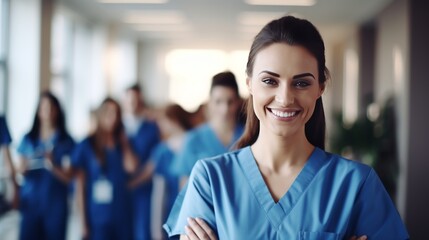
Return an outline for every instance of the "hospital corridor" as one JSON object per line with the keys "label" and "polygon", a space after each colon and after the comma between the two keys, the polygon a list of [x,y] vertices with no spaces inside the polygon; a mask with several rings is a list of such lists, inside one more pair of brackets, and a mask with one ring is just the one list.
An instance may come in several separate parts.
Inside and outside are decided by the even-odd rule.
{"label": "hospital corridor", "polygon": [[429,208],[429,159],[427,155],[429,127],[429,111],[425,110],[429,99],[428,57],[429,53],[429,2],[421,0],[0,0],[0,240],[161,240],[182,235],[188,239],[245,239],[249,236],[259,239],[349,239],[353,237],[404,239],[427,239]]}

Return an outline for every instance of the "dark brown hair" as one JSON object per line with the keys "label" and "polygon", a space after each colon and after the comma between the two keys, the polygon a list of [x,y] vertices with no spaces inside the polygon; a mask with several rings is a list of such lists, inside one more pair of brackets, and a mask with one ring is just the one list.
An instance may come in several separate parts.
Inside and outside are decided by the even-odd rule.
{"label": "dark brown hair", "polygon": [[[329,72],[325,65],[325,49],[323,40],[320,34],[314,25],[308,21],[303,19],[299,19],[292,16],[286,16],[272,21],[263,27],[263,28],[256,36],[252,44],[247,63],[246,70],[248,77],[251,77],[256,56],[261,50],[275,43],[282,43],[290,45],[300,46],[306,48],[316,59],[318,64],[319,80],[320,85],[324,86],[326,81],[329,76]],[[321,97],[317,100],[313,115],[305,125],[305,133],[307,138],[310,143],[319,148],[324,149],[325,145],[325,130],[326,126],[322,99]],[[238,141],[236,147],[241,148],[252,144],[257,140],[259,133],[259,120],[255,114],[253,109],[252,96],[250,95],[246,104],[247,117],[245,129],[243,135]]]}
{"label": "dark brown hair", "polygon": [[192,126],[190,119],[190,113],[183,109],[180,105],[176,104],[172,104],[168,106],[167,106],[165,110],[165,116],[169,119],[173,121],[178,123],[184,130],[189,130],[193,127]]}
{"label": "dark brown hair", "polygon": [[55,127],[58,132],[60,137],[68,137],[69,135],[66,129],[66,125],[65,116],[60,104],[58,98],[49,91],[45,91],[40,94],[40,96],[39,101],[37,107],[36,113],[34,118],[32,127],[29,133],[28,134],[29,138],[34,142],[36,142],[39,137],[40,131],[40,122],[39,115],[40,107],[42,99],[48,99],[54,109],[56,115],[55,116],[54,123]]}
{"label": "dark brown hair", "polygon": [[239,96],[239,92],[238,85],[236,81],[235,75],[231,72],[230,71],[226,71],[217,74],[213,76],[210,89],[210,93],[212,92],[213,88],[217,86],[221,86],[230,88],[234,91],[237,96]]}
{"label": "dark brown hair", "polygon": [[115,128],[113,132],[116,147],[117,146],[123,147],[120,145],[122,144],[121,140],[123,136],[121,135],[124,133],[124,129],[122,121],[121,109],[119,103],[112,98],[108,97],[101,103],[100,107],[96,110],[96,117],[97,125],[94,133],[89,137],[91,145],[99,161],[101,166],[104,166],[106,160],[105,158],[105,154],[104,150],[106,146],[105,139],[105,132],[100,128],[99,121],[101,117],[100,112],[106,104],[112,103],[116,107],[117,111],[116,118],[116,123]]}

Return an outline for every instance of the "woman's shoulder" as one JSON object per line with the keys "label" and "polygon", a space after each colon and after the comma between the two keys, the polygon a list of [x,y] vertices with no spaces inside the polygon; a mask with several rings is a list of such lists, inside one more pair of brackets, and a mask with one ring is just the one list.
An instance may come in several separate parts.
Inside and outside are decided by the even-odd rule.
{"label": "woman's shoulder", "polygon": [[210,127],[208,124],[204,123],[186,132],[185,140],[188,142],[198,142],[202,140],[202,138],[206,137],[208,132],[210,131]]}
{"label": "woman's shoulder", "polygon": [[332,171],[336,173],[337,176],[350,177],[354,177],[363,180],[365,180],[368,176],[373,170],[372,167],[357,160],[352,160],[334,153],[329,152],[325,152],[327,161],[328,160],[327,165],[328,171]]}
{"label": "woman's shoulder", "polygon": [[207,169],[215,170],[216,171],[223,172],[227,170],[232,170],[234,166],[238,166],[239,165],[239,161],[237,160],[242,156],[240,156],[242,152],[246,152],[247,148],[243,148],[241,149],[233,150],[228,152],[211,157],[205,158],[197,161],[197,163]]}

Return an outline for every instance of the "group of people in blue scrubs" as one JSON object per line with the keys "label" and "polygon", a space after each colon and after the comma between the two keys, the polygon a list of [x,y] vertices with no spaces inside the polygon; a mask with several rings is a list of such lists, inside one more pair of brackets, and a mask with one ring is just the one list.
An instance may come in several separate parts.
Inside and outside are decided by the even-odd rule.
{"label": "group of people in blue scrubs", "polygon": [[[199,239],[383,239],[409,239],[408,233],[395,207],[374,170],[368,166],[325,151],[325,121],[322,98],[329,76],[325,63],[325,49],[322,37],[314,25],[308,21],[291,16],[287,16],[268,22],[256,36],[251,47],[246,68],[249,97],[247,103],[247,115],[245,128],[233,151],[195,161],[187,185],[177,198],[164,227],[170,237],[190,240]],[[195,151],[205,146],[210,136],[193,141]],[[209,131],[203,127],[200,131],[209,135]],[[194,153],[199,158],[205,157]],[[213,148],[219,146],[212,143]]]}
{"label": "group of people in blue scrubs", "polygon": [[[17,150],[19,157],[16,168],[23,180],[19,189],[21,221],[19,239],[65,239],[71,197],[77,201],[83,239],[124,240],[133,239],[138,240],[153,239],[151,233],[153,209],[152,196],[154,175],[161,176],[165,181],[164,196],[161,203],[162,207],[161,220],[165,221],[172,208],[180,189],[184,186],[194,164],[201,158],[228,152],[242,133],[244,127],[237,119],[241,101],[235,76],[230,72],[222,72],[213,77],[210,92],[210,97],[202,117],[208,120],[195,128],[192,115],[177,104],[171,104],[160,110],[154,118],[147,113],[139,85],[132,86],[126,90],[124,107],[112,98],[106,98],[93,113],[93,130],[81,141],[76,144],[66,129],[65,115],[58,100],[51,92],[45,92],[41,94],[31,130],[23,137]],[[12,141],[8,132],[3,138],[6,145]]]}

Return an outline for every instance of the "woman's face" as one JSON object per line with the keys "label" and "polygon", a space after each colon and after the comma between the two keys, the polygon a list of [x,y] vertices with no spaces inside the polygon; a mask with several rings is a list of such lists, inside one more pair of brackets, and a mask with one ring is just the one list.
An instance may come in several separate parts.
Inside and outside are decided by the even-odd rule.
{"label": "woman's face", "polygon": [[127,90],[125,100],[125,110],[129,113],[137,113],[139,109],[141,102],[140,92],[133,90]]}
{"label": "woman's face", "polygon": [[110,102],[105,102],[107,103],[104,103],[100,110],[99,116],[99,120],[100,128],[105,131],[108,132],[113,132],[117,125],[119,120],[118,117],[118,112],[119,110],[115,104]]}
{"label": "woman's face", "polygon": [[274,43],[263,49],[256,55],[253,70],[252,76],[247,79],[247,83],[249,91],[253,98],[254,111],[260,122],[260,131],[267,131],[273,133],[274,135],[286,137],[298,134],[305,134],[305,125],[312,115],[314,111],[316,100],[320,97],[323,92],[324,87],[319,84],[318,66],[316,58],[312,55],[304,48],[300,46],[293,46],[282,43]]}
{"label": "woman's face", "polygon": [[51,124],[55,122],[55,119],[57,115],[57,112],[54,106],[51,102],[49,98],[45,97],[42,97],[40,101],[40,104],[38,112],[38,116],[41,123],[49,123]]}
{"label": "woman's face", "polygon": [[216,86],[212,88],[209,103],[209,115],[211,119],[216,119],[220,121],[227,121],[234,120],[236,117],[239,105],[239,99],[236,93],[233,89],[229,87],[220,86]]}

